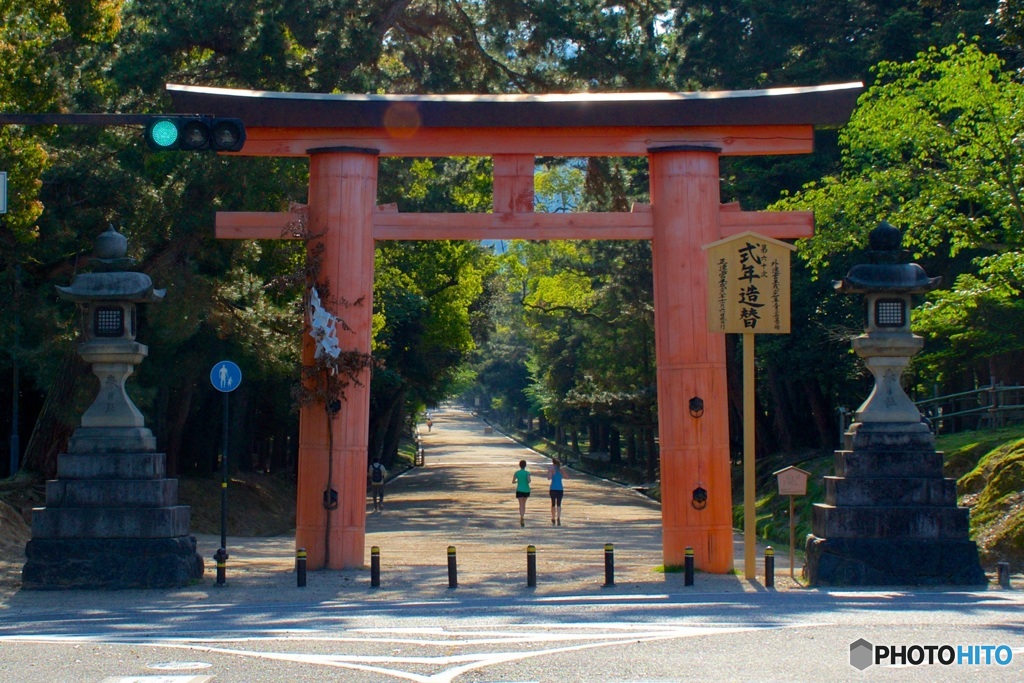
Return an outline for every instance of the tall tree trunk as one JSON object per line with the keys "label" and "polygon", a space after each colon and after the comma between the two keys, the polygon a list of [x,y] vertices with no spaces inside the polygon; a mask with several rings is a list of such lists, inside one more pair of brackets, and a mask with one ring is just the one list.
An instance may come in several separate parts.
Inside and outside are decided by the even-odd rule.
{"label": "tall tree trunk", "polygon": [[405,412],[406,391],[403,389],[393,403],[390,417],[384,435],[382,446],[381,458],[386,467],[392,465],[395,461],[401,436]]}
{"label": "tall tree trunk", "polygon": [[74,349],[65,354],[52,382],[27,444],[21,468],[47,479],[56,478],[58,454],[66,449],[68,440],[80,422],[80,415],[77,410],[77,395],[89,371],[89,367]]}
{"label": "tall tree trunk", "polygon": [[635,428],[631,427],[627,429],[626,438],[626,457],[628,462],[634,466],[637,462],[637,445],[636,432]]}
{"label": "tall tree trunk", "polygon": [[647,460],[646,473],[649,481],[653,481],[657,476],[658,464],[658,460],[655,441],[655,433],[653,428],[644,428],[647,453]]}
{"label": "tall tree trunk", "polygon": [[249,432],[246,428],[251,400],[250,385],[243,383],[236,390],[228,394],[229,431],[228,458],[229,472],[234,473],[251,470],[252,454],[252,441],[249,437]]}
{"label": "tall tree trunk", "polygon": [[818,433],[820,446],[825,447],[838,441],[838,427],[832,417],[833,413],[830,409],[829,403],[817,382],[805,381],[803,383],[810,410],[811,416]]}
{"label": "tall tree trunk", "polygon": [[794,423],[792,419],[793,409],[785,383],[780,376],[779,369],[772,365],[766,369],[770,397],[772,430],[776,442],[782,451],[793,451],[792,427]]}
{"label": "tall tree trunk", "polygon": [[[176,477],[180,471],[180,458],[183,434],[187,424],[191,405],[195,391],[196,383],[191,381],[186,381],[176,390],[170,389],[165,392],[167,402],[163,412],[165,416],[164,425],[164,440],[166,456],[167,477]],[[171,401],[171,396],[177,392],[175,399]]]}
{"label": "tall tree trunk", "polygon": [[620,432],[617,428],[611,427],[609,430],[608,445],[609,459],[611,463],[616,465],[621,464],[622,459],[621,454],[621,436]]}
{"label": "tall tree trunk", "polygon": [[405,391],[403,384],[398,384],[391,393],[380,396],[373,396],[374,402],[371,406],[368,439],[368,460],[375,456],[384,458],[384,451],[387,440],[387,432],[391,423],[394,412],[398,409],[399,402],[404,401]]}
{"label": "tall tree trunk", "polygon": [[730,452],[742,452],[743,415],[742,361],[739,355],[739,334],[725,334],[725,340],[726,344],[727,386],[729,417]]}

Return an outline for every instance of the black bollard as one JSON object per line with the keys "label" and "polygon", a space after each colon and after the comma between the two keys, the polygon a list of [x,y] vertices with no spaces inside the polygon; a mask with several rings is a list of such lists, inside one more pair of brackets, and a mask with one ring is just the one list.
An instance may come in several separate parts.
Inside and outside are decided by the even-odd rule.
{"label": "black bollard", "polygon": [[449,589],[454,589],[458,587],[456,550],[455,546],[449,546],[447,550],[448,556],[448,573]]}
{"label": "black bollard", "polygon": [[371,546],[371,587],[375,588],[380,587],[380,550],[379,546]]}
{"label": "black bollard", "polygon": [[605,582],[602,586],[607,587],[612,587],[615,585],[614,576],[614,545],[608,542],[604,547]]}
{"label": "black bollard", "polygon": [[765,551],[765,585],[768,589],[774,587],[774,549],[770,546],[768,546]]}
{"label": "black bollard", "polygon": [[694,586],[694,552],[692,547],[688,546],[685,548],[684,571],[684,586]]}
{"label": "black bollard", "polygon": [[536,549],[534,545],[527,545],[527,587],[536,587]]}
{"label": "black bollard", "polygon": [[305,548],[298,548],[296,554],[296,567],[297,587],[306,587],[307,559],[307,553]]}
{"label": "black bollard", "polygon": [[1010,567],[1008,562],[997,562],[997,573],[999,586],[1003,589],[1010,589]]}
{"label": "black bollard", "polygon": [[216,564],[216,585],[220,586],[224,586],[226,582],[226,562],[229,556],[225,548],[221,547],[217,551],[214,556]]}

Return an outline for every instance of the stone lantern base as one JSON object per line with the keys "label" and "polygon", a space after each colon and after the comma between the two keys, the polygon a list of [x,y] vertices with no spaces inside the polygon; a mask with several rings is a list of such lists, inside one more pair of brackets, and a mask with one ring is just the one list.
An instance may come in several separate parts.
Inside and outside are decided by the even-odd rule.
{"label": "stone lantern base", "polygon": [[825,503],[813,506],[812,534],[807,537],[804,577],[814,586],[982,585],[988,581],[981,567],[976,544],[969,537],[969,510],[957,506],[955,480],[943,477],[943,456],[934,450],[934,438],[923,423],[857,424],[847,434],[847,449],[835,452],[836,476],[826,477]]}
{"label": "stone lantern base", "polygon": [[190,508],[178,504],[178,480],[165,478],[165,454],[153,452],[95,452],[65,453],[58,457],[58,478],[47,483],[46,507],[33,509],[32,536],[26,547],[27,561],[21,574],[24,589],[110,589],[182,587],[203,576],[204,561],[196,550],[196,539],[189,534]]}
{"label": "stone lantern base", "polygon": [[26,547],[27,563],[23,569],[23,588],[41,590],[54,589],[88,589],[175,588],[186,586],[203,575],[203,559],[196,553],[196,539],[192,535],[166,538],[59,539],[32,539]]}

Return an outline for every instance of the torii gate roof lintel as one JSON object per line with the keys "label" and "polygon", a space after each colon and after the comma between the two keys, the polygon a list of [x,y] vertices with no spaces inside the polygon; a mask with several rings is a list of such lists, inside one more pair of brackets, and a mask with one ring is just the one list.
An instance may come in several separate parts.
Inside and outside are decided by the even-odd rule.
{"label": "torii gate roof lintel", "polygon": [[718,147],[723,155],[794,154],[812,152],[814,127],[845,125],[863,87],[860,83],[754,90],[672,93],[590,93],[535,95],[335,95],[243,90],[167,84],[175,110],[243,119],[248,135],[243,156],[305,156],[311,149],[336,146],[377,148],[382,156],[491,156],[497,154],[531,154],[539,156],[644,156],[650,148],[669,145],[701,145]]}

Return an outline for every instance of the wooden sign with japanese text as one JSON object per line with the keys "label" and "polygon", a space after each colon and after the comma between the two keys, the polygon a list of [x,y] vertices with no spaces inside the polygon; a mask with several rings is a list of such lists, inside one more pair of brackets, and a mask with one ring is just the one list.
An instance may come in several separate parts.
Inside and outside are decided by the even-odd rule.
{"label": "wooden sign with japanese text", "polygon": [[750,231],[703,246],[708,254],[708,324],[710,332],[777,334],[790,333],[790,253],[796,247]]}

